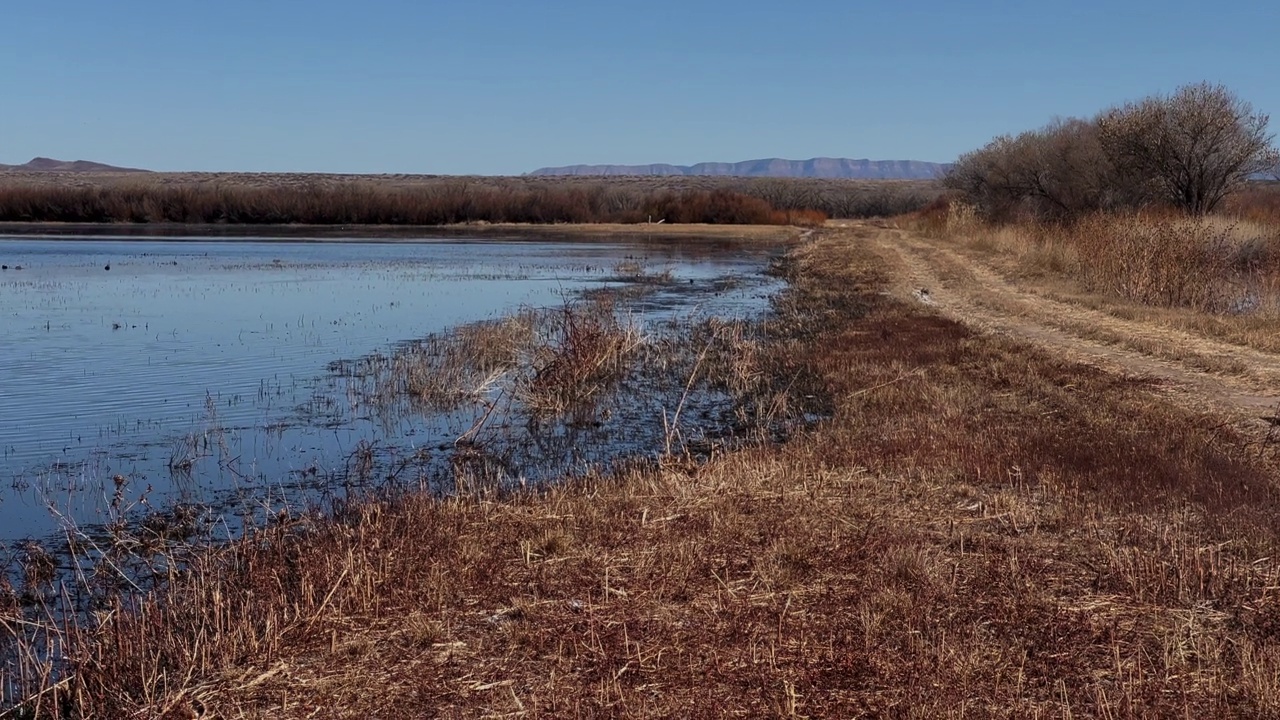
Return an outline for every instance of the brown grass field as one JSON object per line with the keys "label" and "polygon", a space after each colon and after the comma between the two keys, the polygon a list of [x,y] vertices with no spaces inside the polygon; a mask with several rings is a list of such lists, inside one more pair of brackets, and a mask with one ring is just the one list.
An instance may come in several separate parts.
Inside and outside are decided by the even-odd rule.
{"label": "brown grass field", "polygon": [[[331,520],[288,523],[202,557],[172,588],[132,609],[103,609],[96,625],[67,631],[69,679],[32,701],[26,715],[82,717],[329,718],[511,717],[1280,718],[1280,463],[1274,426],[1259,418],[1278,359],[1266,342],[1234,344],[1189,322],[1172,329],[1131,301],[1083,288],[1068,275],[1017,275],[1021,260],[973,241],[876,222],[822,228],[788,253],[789,286],[756,344],[743,343],[726,362],[772,389],[775,404],[818,400],[831,417],[781,443],[761,443],[692,464],[679,455],[527,493],[471,492],[444,500],[409,495],[348,507]],[[1126,346],[1071,327],[1096,320],[1102,335],[1146,327],[1153,347]],[[1201,367],[1188,358],[1236,349],[1248,353],[1239,374]]]}

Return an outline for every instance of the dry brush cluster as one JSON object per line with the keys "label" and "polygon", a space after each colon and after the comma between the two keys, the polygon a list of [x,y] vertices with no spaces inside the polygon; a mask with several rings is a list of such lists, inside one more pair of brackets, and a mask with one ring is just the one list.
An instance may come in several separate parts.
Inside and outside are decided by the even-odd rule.
{"label": "dry brush cluster", "polygon": [[635,193],[575,188],[501,189],[458,182],[420,188],[386,188],[369,182],[343,185],[306,187],[182,186],[151,185],[94,187],[46,187],[12,186],[0,188],[0,221],[23,222],[248,224],[381,225],[439,225],[476,222],[503,223],[541,223],[644,222],[649,219],[691,223],[782,224],[788,219],[762,200],[727,191],[668,191]]}
{"label": "dry brush cluster", "polygon": [[1086,290],[1153,307],[1178,308],[1216,315],[1273,319],[1280,316],[1280,225],[1223,216],[1193,217],[1161,210],[1135,213],[1094,213],[1064,224],[1050,223],[985,224],[970,206],[960,203],[940,204],[914,217],[914,224],[932,235],[950,238],[980,251],[1013,257],[1023,276],[1064,276],[1074,279]]}
{"label": "dry brush cluster", "polygon": [[1182,87],[1169,96],[1156,95],[1107,110],[1090,119],[1069,118],[1014,136],[1000,136],[984,147],[961,156],[943,183],[990,220],[1025,219],[1069,220],[1095,211],[1128,210],[1164,204],[1198,216],[1214,211],[1228,195],[1259,174],[1275,172],[1280,161],[1267,130],[1269,118],[1222,86],[1203,83]]}
{"label": "dry brush cluster", "polygon": [[389,354],[376,354],[337,368],[361,404],[386,417],[411,412],[450,412],[468,405],[488,405],[500,398],[532,416],[559,416],[581,407],[594,407],[599,396],[626,375],[647,339],[639,325],[608,293],[568,302],[556,309],[526,309],[502,318],[470,324],[400,346]]}
{"label": "dry brush cluster", "polygon": [[1148,305],[1186,308],[1209,313],[1241,313],[1280,309],[1268,292],[1274,279],[1280,277],[1280,233],[1252,234],[1247,227],[1183,217],[1094,216],[1059,234],[1057,241],[1071,248],[1077,259],[1074,266],[1086,288]]}

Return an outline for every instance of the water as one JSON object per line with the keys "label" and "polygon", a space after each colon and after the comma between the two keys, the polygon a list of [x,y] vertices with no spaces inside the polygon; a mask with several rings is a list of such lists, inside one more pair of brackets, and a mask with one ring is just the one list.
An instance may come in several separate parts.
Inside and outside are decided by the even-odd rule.
{"label": "water", "polygon": [[347,478],[353,452],[374,444],[404,456],[455,436],[469,421],[461,417],[388,421],[360,412],[331,375],[334,362],[389,352],[403,342],[526,307],[554,306],[580,291],[620,284],[619,262],[672,276],[634,306],[643,324],[686,313],[742,314],[756,311],[776,284],[761,273],[769,257],[763,252],[716,253],[615,243],[491,242],[342,242],[80,239],[0,239],[0,321],[0,544],[28,537],[55,538],[68,527],[92,527],[122,513],[139,516],[190,504],[252,514],[303,504]]}

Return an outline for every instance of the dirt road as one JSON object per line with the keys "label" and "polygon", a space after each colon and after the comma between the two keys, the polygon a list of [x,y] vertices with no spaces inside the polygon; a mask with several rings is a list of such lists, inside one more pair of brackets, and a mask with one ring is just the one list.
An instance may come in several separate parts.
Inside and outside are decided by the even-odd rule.
{"label": "dirt road", "polygon": [[827,229],[846,240],[854,251],[872,253],[884,260],[893,295],[928,306],[971,327],[1024,340],[1072,360],[1094,365],[1110,371],[1148,378],[1163,396],[1186,406],[1223,413],[1235,421],[1264,431],[1276,424],[1280,399],[1280,355],[1141,321],[1127,320],[1105,311],[1055,299],[1018,284],[993,268],[980,254],[954,244],[876,222],[837,221]]}

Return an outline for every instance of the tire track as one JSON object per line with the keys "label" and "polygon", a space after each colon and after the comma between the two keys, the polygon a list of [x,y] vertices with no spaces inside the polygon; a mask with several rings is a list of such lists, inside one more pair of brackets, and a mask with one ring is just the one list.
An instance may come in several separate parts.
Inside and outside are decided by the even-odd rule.
{"label": "tire track", "polygon": [[1268,423],[1260,418],[1275,417],[1280,398],[1280,356],[1182,331],[1119,318],[1104,312],[1048,298],[1017,287],[997,272],[936,241],[908,231],[867,223],[852,223],[836,229],[852,243],[884,259],[892,277],[890,293],[904,300],[924,303],[940,313],[976,329],[1031,342],[1070,360],[1094,365],[1112,372],[1159,380],[1160,395],[1198,410],[1212,409],[1265,428]]}

